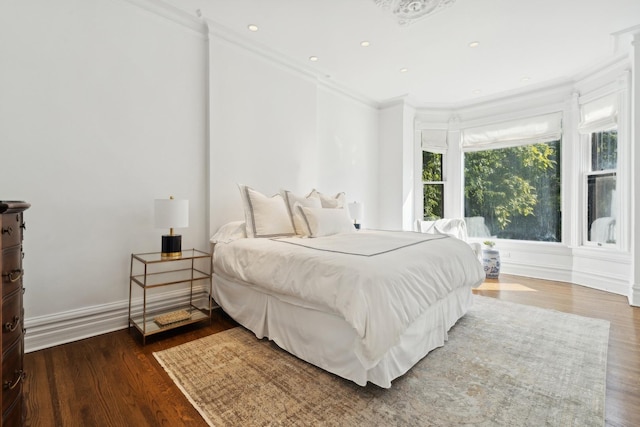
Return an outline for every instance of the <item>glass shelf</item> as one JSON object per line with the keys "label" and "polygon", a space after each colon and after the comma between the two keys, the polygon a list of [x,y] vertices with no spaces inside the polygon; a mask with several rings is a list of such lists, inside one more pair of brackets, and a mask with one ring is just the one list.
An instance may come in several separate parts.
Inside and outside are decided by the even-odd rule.
{"label": "glass shelf", "polygon": [[[188,306],[180,306],[172,307],[171,309],[151,314],[152,313],[147,313],[146,323],[144,322],[142,314],[135,316],[130,319],[132,325],[136,327],[145,337],[153,334],[170,330],[175,328],[210,319],[209,314],[196,307],[186,305]],[[183,320],[163,325],[161,325],[153,319],[158,316],[179,310],[185,310],[190,314],[190,318]]]}
{"label": "glass shelf", "polygon": [[188,268],[177,270],[142,274],[131,276],[131,280],[140,286],[150,288],[188,282],[192,280],[201,280],[210,278],[209,274],[196,269]]}
{"label": "glass shelf", "polygon": [[163,257],[161,253],[159,252],[136,254],[132,254],[133,258],[145,264],[156,263],[172,262],[174,261],[189,260],[205,258],[209,258],[212,256],[210,254],[205,252],[194,249],[190,249],[181,251],[182,255],[179,257],[171,258],[167,257]]}

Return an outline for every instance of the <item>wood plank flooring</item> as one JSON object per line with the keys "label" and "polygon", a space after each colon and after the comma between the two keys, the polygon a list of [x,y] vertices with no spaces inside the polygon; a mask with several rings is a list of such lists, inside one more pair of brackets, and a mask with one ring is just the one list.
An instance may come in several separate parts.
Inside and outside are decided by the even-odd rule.
{"label": "wood plank flooring", "polygon": [[[25,367],[28,374],[25,387],[28,426],[207,426],[201,417],[155,360],[153,352],[224,330],[236,325],[224,313],[218,312],[212,324],[192,325],[182,329],[148,337],[146,346],[142,346],[139,334],[123,330],[64,345],[27,354],[25,358]],[[497,281],[486,281],[475,293],[504,300],[609,320],[611,324],[607,372],[606,425],[617,427],[640,426],[640,308],[630,307],[625,297],[565,283],[504,275]]]}

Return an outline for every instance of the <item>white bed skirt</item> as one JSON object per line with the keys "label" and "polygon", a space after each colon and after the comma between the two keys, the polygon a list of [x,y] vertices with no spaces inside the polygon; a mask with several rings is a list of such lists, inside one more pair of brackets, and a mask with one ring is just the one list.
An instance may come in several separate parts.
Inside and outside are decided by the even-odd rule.
{"label": "white bed skirt", "polygon": [[266,337],[288,352],[318,367],[363,386],[370,382],[384,388],[391,388],[391,381],[405,373],[431,350],[444,345],[448,331],[473,303],[471,287],[459,288],[431,307],[410,326],[401,337],[399,343],[387,351],[378,364],[368,370],[364,368],[355,353],[356,343],[359,338],[352,327],[336,314],[326,312],[291,299],[269,294],[252,286],[225,278],[214,273],[213,297],[223,310],[237,322],[253,332],[260,339]]}

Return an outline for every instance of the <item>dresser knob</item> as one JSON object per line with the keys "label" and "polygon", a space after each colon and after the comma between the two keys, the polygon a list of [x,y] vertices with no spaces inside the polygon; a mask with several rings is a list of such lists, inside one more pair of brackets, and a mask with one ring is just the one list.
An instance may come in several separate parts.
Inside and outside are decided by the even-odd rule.
{"label": "dresser knob", "polygon": [[20,226],[21,229],[26,230],[26,222],[23,222]]}
{"label": "dresser knob", "polygon": [[11,236],[13,232],[13,228],[10,226],[6,227],[5,226],[2,230],[2,234],[9,234],[7,235]]}
{"label": "dresser knob", "polygon": [[20,317],[18,316],[14,316],[12,322],[9,322],[5,323],[4,328],[6,332],[12,332],[16,330],[20,323]]}
{"label": "dresser knob", "polygon": [[5,381],[3,385],[3,386],[5,390],[7,389],[11,390],[18,386],[26,377],[26,373],[22,370],[18,370],[14,371],[15,378],[16,377],[14,381]]}

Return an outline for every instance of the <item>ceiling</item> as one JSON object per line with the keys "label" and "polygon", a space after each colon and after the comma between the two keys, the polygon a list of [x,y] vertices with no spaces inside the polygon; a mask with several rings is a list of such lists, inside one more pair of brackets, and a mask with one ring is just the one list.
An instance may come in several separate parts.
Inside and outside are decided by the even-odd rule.
{"label": "ceiling", "polygon": [[[286,60],[360,96],[380,104],[405,96],[416,106],[460,106],[571,80],[588,70],[613,59],[628,50],[629,41],[612,34],[633,28],[640,31],[640,0],[442,0],[447,4],[432,14],[402,26],[390,8],[382,8],[376,2],[396,2],[402,0],[165,0],[193,15],[199,10],[202,15],[256,48]],[[258,31],[249,31],[248,25],[257,25]],[[478,47],[470,47],[470,42],[479,42]],[[369,47],[360,46],[363,41],[369,41]],[[308,59],[313,56],[318,58],[314,63]],[[439,0],[420,0],[427,3]]]}

